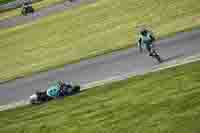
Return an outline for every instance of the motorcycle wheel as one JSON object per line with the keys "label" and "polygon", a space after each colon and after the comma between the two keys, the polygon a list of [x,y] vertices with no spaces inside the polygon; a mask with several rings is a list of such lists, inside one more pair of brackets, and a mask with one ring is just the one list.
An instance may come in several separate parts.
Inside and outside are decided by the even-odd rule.
{"label": "motorcycle wheel", "polygon": [[34,13],[34,10],[31,6],[30,13]]}
{"label": "motorcycle wheel", "polygon": [[162,63],[162,61],[161,57],[157,54],[156,53],[155,57],[159,63]]}
{"label": "motorcycle wheel", "polygon": [[73,91],[74,93],[75,91],[75,93],[80,91],[80,86],[79,85],[75,85]]}
{"label": "motorcycle wheel", "polygon": [[162,63],[162,60],[158,53],[155,51],[153,51],[152,56],[154,58],[160,63]]}

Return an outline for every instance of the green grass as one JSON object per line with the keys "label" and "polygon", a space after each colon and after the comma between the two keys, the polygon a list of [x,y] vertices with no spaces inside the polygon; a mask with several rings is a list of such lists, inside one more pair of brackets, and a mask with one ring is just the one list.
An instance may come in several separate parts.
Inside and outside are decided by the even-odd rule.
{"label": "green grass", "polygon": [[0,5],[3,4],[10,3],[8,2],[16,1],[14,0],[0,0]]}
{"label": "green grass", "polygon": [[0,133],[59,133],[63,132],[72,133],[138,133],[199,133],[200,129],[199,125],[200,119],[200,70],[199,72],[200,62],[198,62],[164,70],[159,72],[147,74],[148,75],[134,77],[127,80],[121,81],[90,89],[72,97],[67,97],[63,100],[52,101],[50,103],[38,106],[30,106],[19,108],[15,110],[0,112]]}
{"label": "green grass", "polygon": [[[43,0],[39,1],[33,4],[33,7],[36,11],[42,8],[44,8],[57,3],[63,2],[65,0]],[[14,9],[0,12],[0,20],[6,19],[12,17],[19,15],[20,15],[21,11],[21,9],[19,8],[15,9]],[[13,0],[7,0],[7,1],[11,2],[9,1],[15,1]],[[1,2],[2,1],[0,0],[0,5],[1,3]],[[4,1],[6,0],[2,0],[3,1]]]}
{"label": "green grass", "polygon": [[83,5],[79,8],[74,8],[63,13],[53,15],[32,23],[6,30],[1,30],[0,37],[0,80],[9,80],[36,72],[42,71],[61,66],[64,64],[73,62],[99,55],[124,48],[132,47],[136,37],[136,26],[140,24],[147,25],[151,27],[158,37],[166,36],[176,32],[195,27],[200,25],[199,21],[196,19],[199,15],[200,9],[199,0],[126,0],[126,2],[123,0],[98,0],[96,3],[88,5]]}

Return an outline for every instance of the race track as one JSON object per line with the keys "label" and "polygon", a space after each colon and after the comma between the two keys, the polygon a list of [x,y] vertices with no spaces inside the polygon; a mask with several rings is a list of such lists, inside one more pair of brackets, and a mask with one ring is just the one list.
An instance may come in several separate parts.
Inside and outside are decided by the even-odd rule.
{"label": "race track", "polygon": [[[57,80],[73,81],[82,85],[96,81],[108,79],[113,77],[132,73],[133,75],[142,74],[151,70],[155,67],[159,65],[156,61],[144,54],[139,54],[136,48],[132,48],[120,51],[101,56],[91,59],[83,61],[75,64],[67,65],[62,68],[41,73],[28,77],[0,84],[0,105],[4,105],[13,102],[25,99],[27,99],[35,90],[47,88],[47,87],[52,81]],[[166,63],[174,60],[179,59],[185,58],[195,54],[200,53],[200,30],[194,30],[191,32],[179,33],[177,36],[169,39],[159,40],[161,41],[156,42],[161,55],[164,59]]]}

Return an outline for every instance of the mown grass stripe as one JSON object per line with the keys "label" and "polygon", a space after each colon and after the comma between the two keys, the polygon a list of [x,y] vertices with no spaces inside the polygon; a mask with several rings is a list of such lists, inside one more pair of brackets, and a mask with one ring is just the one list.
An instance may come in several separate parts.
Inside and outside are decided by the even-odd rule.
{"label": "mown grass stripe", "polygon": [[136,132],[151,133],[170,132],[175,133],[179,132],[187,133],[188,131],[195,133],[200,131],[198,124],[200,119],[198,119],[200,115],[200,96],[199,98],[200,90],[200,85],[199,81],[200,73],[199,69],[200,63],[199,61],[161,71],[147,74],[142,76],[137,76],[129,79],[108,84],[90,89],[72,97],[67,97],[63,100],[58,100],[39,106],[31,106],[19,108],[15,110],[0,112],[0,132],[6,133],[15,131],[16,133],[29,132],[33,133],[40,132],[47,133],[51,132],[58,133],[62,131],[74,133],[79,132],[95,133],[108,132],[116,133],[123,132]]}

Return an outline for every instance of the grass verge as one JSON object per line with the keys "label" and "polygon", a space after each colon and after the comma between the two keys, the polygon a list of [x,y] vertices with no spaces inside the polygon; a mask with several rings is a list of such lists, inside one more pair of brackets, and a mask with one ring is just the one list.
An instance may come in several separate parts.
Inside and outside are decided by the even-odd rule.
{"label": "grass verge", "polygon": [[0,132],[7,133],[11,132],[20,133],[39,133],[37,132],[46,133],[57,133],[64,132],[75,133],[79,132],[86,133],[119,133],[124,132],[153,133],[163,133],[167,132],[172,133],[196,133],[200,131],[199,125],[200,119],[200,84],[199,80],[200,74],[199,68],[200,66],[200,62],[193,63],[164,70],[159,72],[151,73],[141,76],[134,77],[123,81],[120,81],[91,89],[83,92],[75,96],[65,98],[64,101],[59,100],[50,102],[51,103],[38,106],[29,106],[7,111],[0,112]]}
{"label": "grass verge", "polygon": [[[62,2],[64,2],[64,0],[43,0],[39,1],[35,3],[33,3],[33,7],[36,11],[42,8],[48,7],[48,6]],[[7,19],[11,17],[18,16],[16,15],[21,15],[20,12],[21,14],[21,9],[19,8],[15,9],[9,10],[2,12],[0,12],[0,20]],[[10,2],[15,0],[8,0]]]}
{"label": "grass verge", "polygon": [[83,5],[79,8],[75,8],[69,11],[51,16],[32,23],[1,31],[0,36],[0,58],[1,62],[0,67],[0,80],[4,81],[31,74],[32,73],[42,71],[76,61],[113,51],[132,46],[136,36],[136,32],[135,27],[139,24],[148,25],[155,31],[157,36],[161,37],[194,27],[199,26],[199,22],[198,18],[200,7],[198,6],[199,0],[181,0],[183,1],[175,0],[128,0],[125,2],[122,0],[117,1],[113,0],[98,0],[96,3],[88,5]]}
{"label": "grass verge", "polygon": [[3,4],[10,3],[8,2],[16,1],[14,0],[0,0],[0,5]]}

